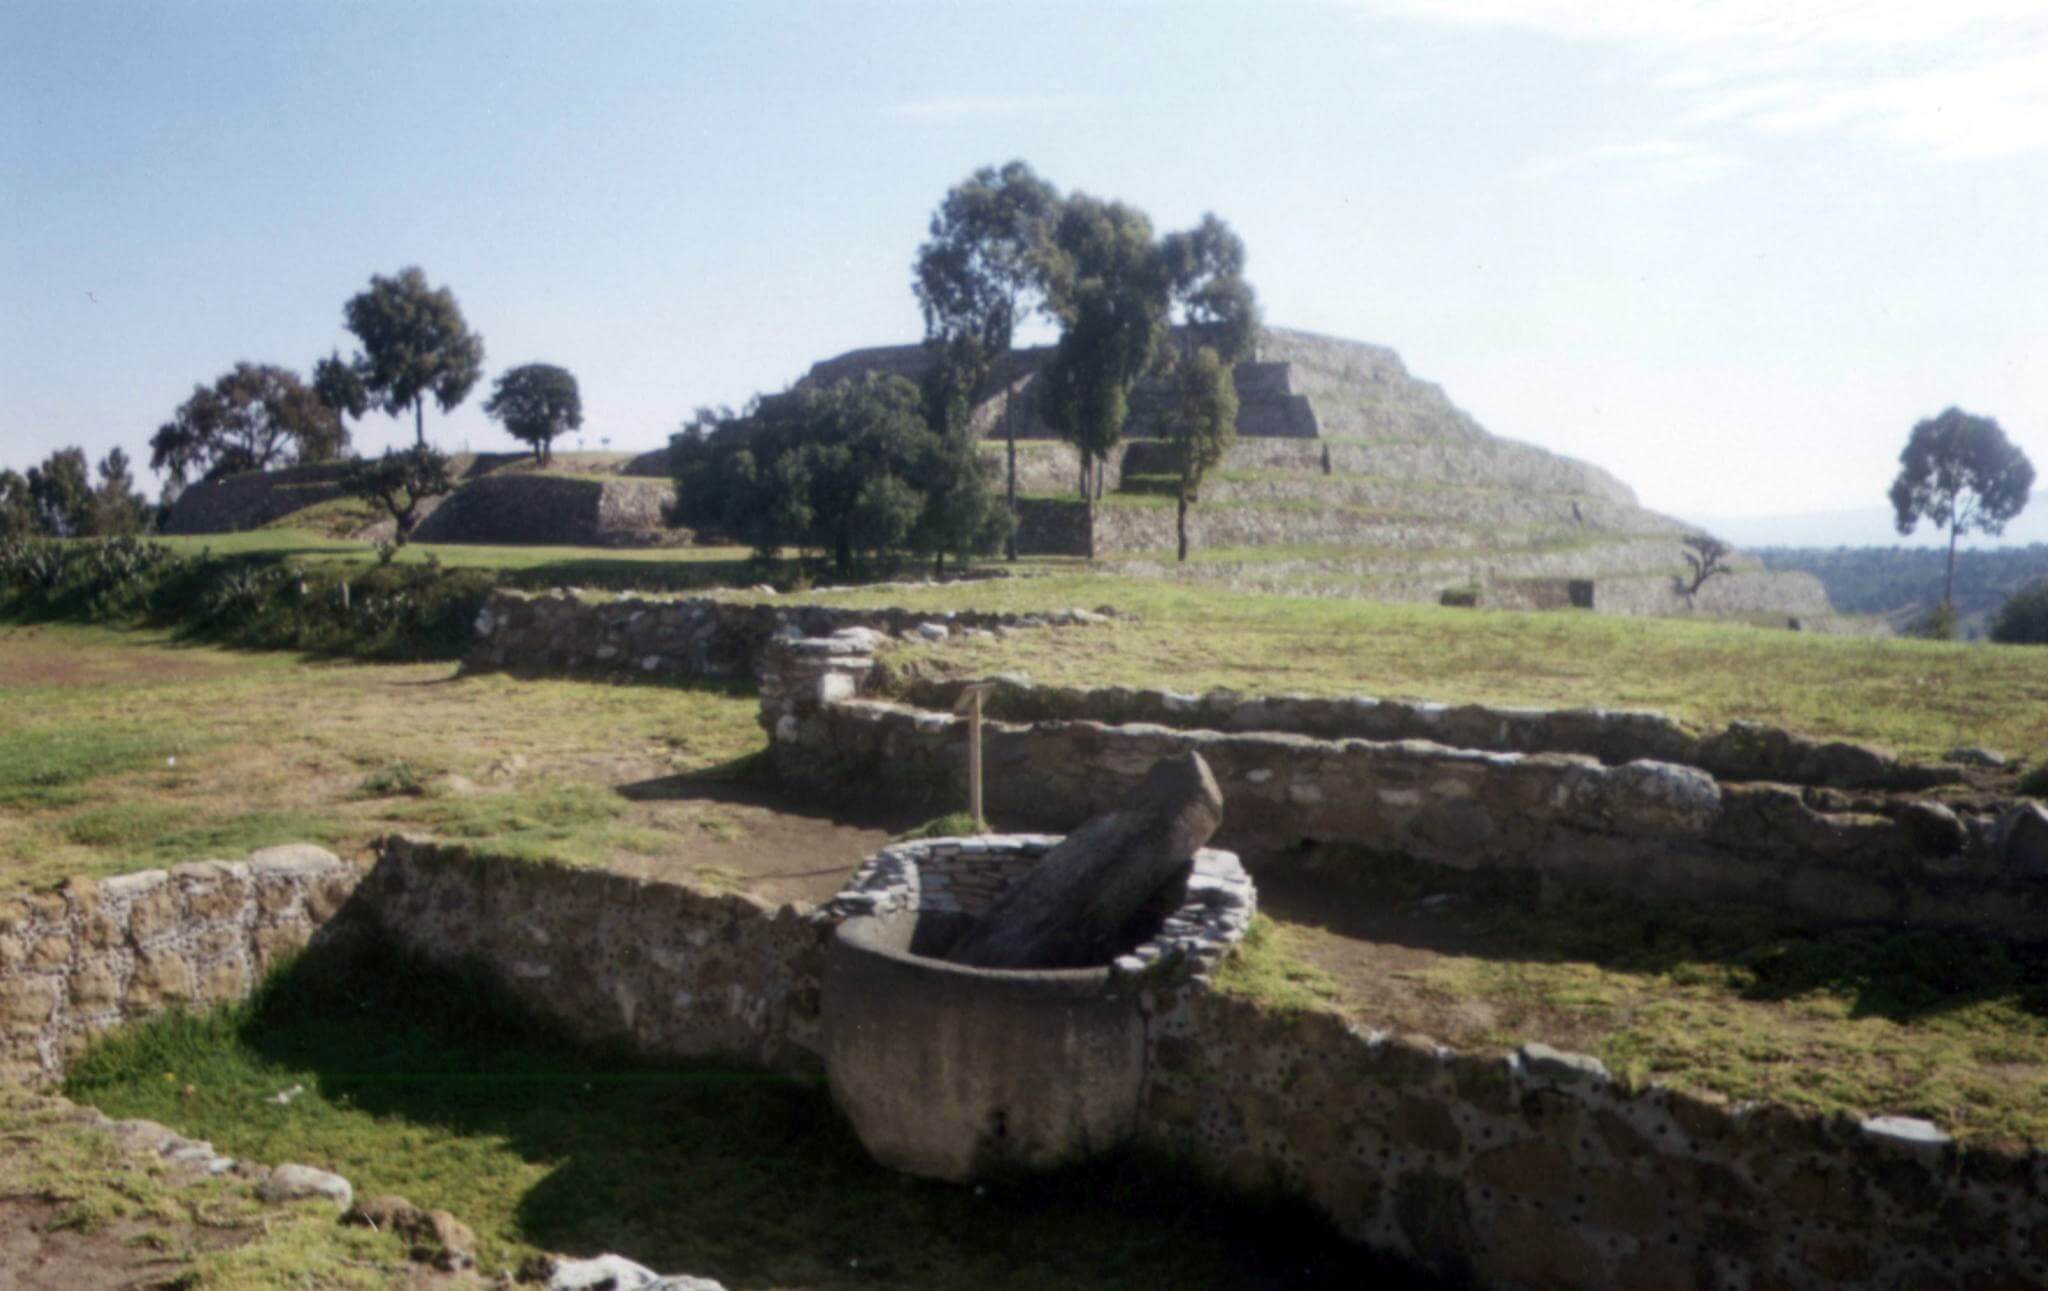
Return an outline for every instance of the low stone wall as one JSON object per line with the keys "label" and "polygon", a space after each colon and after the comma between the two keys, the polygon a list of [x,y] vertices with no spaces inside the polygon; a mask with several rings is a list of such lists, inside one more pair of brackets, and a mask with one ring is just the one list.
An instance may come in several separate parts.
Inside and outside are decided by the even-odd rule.
{"label": "low stone wall", "polygon": [[57,890],[0,899],[0,1077],[40,1087],[61,1077],[65,1065],[99,1032],[177,1006],[197,1007],[243,998],[276,960],[301,948],[344,906],[360,872],[318,847],[288,846],[255,851],[245,862],[205,861],[100,880],[72,879]]}
{"label": "low stone wall", "polygon": [[493,858],[423,840],[388,838],[358,894],[370,917],[395,941],[437,961],[484,966],[518,998],[592,1042],[620,1042],[655,1057],[739,1059],[777,1069],[810,1068],[815,1039],[821,946],[833,923],[792,906],[771,907],[743,895],[711,895],[685,886],[603,872]]}
{"label": "low stone wall", "polygon": [[[1258,697],[1222,689],[1203,694],[1115,687],[1083,688],[1037,686],[1015,678],[997,678],[985,694],[984,714],[1011,721],[1088,720],[1112,723],[1150,723],[1181,729],[1303,734],[1321,739],[1425,740],[1457,748],[1503,752],[1584,754],[1611,766],[1646,759],[1698,767],[1722,780],[1889,790],[1917,790],[1961,781],[1965,772],[1956,765],[1905,762],[1886,750],[1842,741],[1826,741],[1758,723],[1736,721],[1720,732],[1701,736],[1665,714],[1643,710],[1557,709],[1301,695]],[[895,697],[914,706],[950,712],[964,682],[956,680],[910,680]]]}
{"label": "low stone wall", "polygon": [[[2048,942],[2048,877],[2026,845],[2008,848],[1999,817],[1917,802],[1895,804],[1895,815],[1876,814],[1866,804],[1775,783],[1723,784],[1701,769],[1644,758],[1610,766],[1582,754],[1480,751],[1417,740],[1375,741],[1055,719],[1029,723],[984,721],[984,799],[991,814],[1034,827],[1063,831],[1110,807],[1159,760],[1196,750],[1207,760],[1229,806],[1217,842],[1257,857],[1315,841],[1339,842],[1458,868],[1493,866],[1531,869],[1547,882],[1622,891],[1665,903],[1705,900],[1759,903],[1819,924],[1895,922],[1969,929],[2021,942]],[[777,770],[790,785],[947,805],[965,800],[965,718],[856,697],[873,667],[858,641],[785,642],[769,658],[761,715]]]}
{"label": "low stone wall", "polygon": [[1613,1083],[1597,1062],[1531,1045],[1504,1057],[1454,1053],[1426,1039],[1364,1031],[1331,1014],[1277,1014],[1242,999],[1189,987],[1154,997],[1141,1132],[1246,1188],[1277,1182],[1315,1202],[1347,1236],[1414,1259],[1440,1274],[1492,1288],[1615,1288],[1619,1291],[1786,1291],[1804,1287],[1886,1291],[2038,1287],[2048,1282],[2048,1159],[2036,1154],[1960,1149],[1931,1124],[1902,1118],[1812,1117],[1772,1106],[1737,1107],[1652,1086],[1631,1092]]}
{"label": "low stone wall", "polygon": [[562,590],[535,595],[500,589],[492,593],[479,614],[464,666],[471,670],[592,671],[637,676],[745,677],[753,675],[766,644],[780,636],[819,636],[855,626],[891,635],[918,633],[926,639],[944,639],[952,633],[1057,626],[1102,620],[1092,612],[1063,611],[1047,615],[968,611],[917,612],[896,608],[856,609],[811,604],[740,603],[705,597],[649,597],[599,598]]}
{"label": "low stone wall", "polygon": [[[2048,1277],[2048,1156],[1961,1148],[1928,1123],[1892,1117],[1810,1116],[1771,1106],[1735,1106],[1658,1087],[1623,1089],[1592,1060],[1528,1045],[1509,1055],[1454,1053],[1426,1039],[1366,1031],[1333,1014],[1274,1011],[1190,977],[1146,980],[1137,1002],[1146,1017],[1138,1134],[1245,1188],[1281,1184],[1324,1210],[1347,1236],[1411,1258],[1441,1274],[1492,1288],[1610,1287],[1648,1291],[1820,1288],[1872,1291],[2037,1287]],[[781,1070],[815,1070],[822,944],[845,909],[802,910],[601,872],[494,859],[418,840],[388,839],[367,875],[314,848],[269,849],[240,864],[207,862],[0,901],[0,1029],[9,1077],[47,1082],[92,1031],[178,1003],[235,998],[271,963],[326,929],[374,918],[390,936],[432,957],[487,967],[513,995],[589,1037],[676,1058],[731,1057]]]}

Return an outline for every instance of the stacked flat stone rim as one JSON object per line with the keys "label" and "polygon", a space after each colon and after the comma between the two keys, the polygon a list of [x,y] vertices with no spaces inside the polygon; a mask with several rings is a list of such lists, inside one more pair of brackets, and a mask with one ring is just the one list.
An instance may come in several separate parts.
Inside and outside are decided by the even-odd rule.
{"label": "stacked flat stone rim", "polygon": [[[980,915],[1013,880],[1043,859],[1062,839],[1060,835],[1010,834],[908,841],[889,845],[861,864],[846,887],[820,909],[832,921],[861,916],[883,917],[922,912]],[[1156,935],[1117,957],[1109,966],[1112,977],[1130,977],[1157,970],[1181,969],[1204,979],[1242,939],[1257,909],[1255,886],[1235,853],[1206,847],[1196,853],[1184,903],[1167,918]]]}

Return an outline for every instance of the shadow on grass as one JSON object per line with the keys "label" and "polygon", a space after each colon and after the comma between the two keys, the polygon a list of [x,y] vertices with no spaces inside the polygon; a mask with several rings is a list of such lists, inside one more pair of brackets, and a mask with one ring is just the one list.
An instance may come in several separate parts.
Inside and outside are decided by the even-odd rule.
{"label": "shadow on grass", "polygon": [[1583,962],[1621,973],[1659,976],[1706,967],[1724,988],[1743,999],[1772,1003],[1824,992],[1851,1001],[1851,1015],[1907,1022],[1986,1002],[2008,1000],[2035,1017],[2048,1018],[2048,953],[1965,932],[1869,925],[1813,930],[1764,906],[1654,904],[1622,895],[1575,889],[1545,898],[1535,873],[1502,869],[1463,871],[1347,846],[1324,844],[1275,860],[1257,870],[1262,910],[1281,920],[1311,925],[1350,939],[1381,942],[1458,956],[1531,963]]}
{"label": "shadow on grass", "polygon": [[[965,1187],[911,1180],[870,1163],[817,1080],[699,1064],[681,1069],[580,1046],[498,996],[480,977],[450,973],[375,945],[309,954],[242,1007],[206,1017],[170,1017],[103,1039],[74,1067],[68,1091],[116,1115],[147,1115],[261,1160],[324,1160],[352,1178],[361,1196],[390,1190],[457,1211],[508,1259],[506,1240],[580,1255],[613,1249],[665,1272],[689,1271],[740,1288],[908,1286],[983,1291],[1156,1287],[1443,1287],[1340,1240],[1310,1211],[1272,1198],[1246,1199],[1209,1188],[1181,1163],[1132,1153],[1043,1176]],[[286,1108],[266,1099],[298,1080],[310,1090]]]}

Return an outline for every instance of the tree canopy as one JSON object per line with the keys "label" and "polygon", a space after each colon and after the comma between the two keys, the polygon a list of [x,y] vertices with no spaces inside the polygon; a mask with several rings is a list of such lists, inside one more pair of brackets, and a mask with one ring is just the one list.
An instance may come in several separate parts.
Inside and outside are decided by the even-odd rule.
{"label": "tree canopy", "polygon": [[1178,311],[1184,352],[1207,346],[1227,365],[1232,365],[1252,354],[1261,316],[1253,287],[1243,276],[1247,256],[1242,240],[1229,225],[1213,214],[1206,214],[1195,229],[1167,234],[1161,241],[1160,250],[1172,304]]}
{"label": "tree canopy", "polygon": [[192,478],[213,479],[244,471],[268,469],[284,463],[333,460],[345,450],[350,439],[338,416],[288,368],[242,362],[209,386],[200,386],[151,437],[151,469],[181,484]]}
{"label": "tree canopy", "polygon": [[470,331],[454,297],[446,287],[430,288],[422,269],[412,265],[391,278],[372,276],[370,288],[345,302],[345,323],[363,346],[352,365],[366,394],[390,415],[399,416],[409,407],[415,415],[416,446],[424,447],[423,403],[430,392],[444,414],[459,406],[482,375],[484,340]]}
{"label": "tree canopy", "polygon": [[428,446],[418,445],[402,451],[385,450],[380,458],[353,460],[343,479],[343,488],[351,495],[375,502],[394,519],[394,542],[401,547],[406,544],[419,519],[419,508],[427,499],[451,493],[455,487],[448,456]]}
{"label": "tree canopy", "polygon": [[2010,442],[1996,421],[1951,407],[1935,417],[1916,423],[1900,456],[1900,471],[1889,491],[1899,534],[1911,534],[1923,518],[1950,535],[1942,604],[1952,607],[1956,543],[1962,533],[1973,531],[1995,536],[2026,507],[2035,471],[2024,452]]}
{"label": "tree canopy", "polygon": [[839,571],[850,573],[859,557],[887,557],[906,552],[967,554],[992,550],[1007,532],[1008,514],[988,499],[985,474],[969,440],[936,432],[926,420],[921,389],[901,377],[872,374],[823,389],[803,387],[762,399],[744,416],[697,421],[674,441],[678,521],[745,541],[766,557],[790,547],[829,554]]}
{"label": "tree canopy", "polygon": [[1148,217],[1133,207],[1076,193],[1064,202],[1052,231],[1046,260],[1049,309],[1062,325],[1062,335],[1040,377],[1040,412],[1062,438],[1075,445],[1083,457],[1083,491],[1100,492],[1100,464],[1121,437],[1132,389],[1151,367],[1164,334],[1171,285]]}
{"label": "tree canopy", "polygon": [[87,459],[81,447],[67,447],[53,451],[45,461],[27,471],[26,484],[39,531],[59,538],[90,534],[93,498]]}
{"label": "tree canopy", "polygon": [[1204,476],[1223,461],[1235,439],[1238,404],[1232,367],[1224,362],[1215,349],[1204,344],[1179,363],[1174,375],[1174,405],[1167,432],[1178,463],[1177,515],[1178,559],[1186,561],[1189,548],[1187,517],[1189,505],[1197,500]]}
{"label": "tree canopy", "polygon": [[[914,266],[914,288],[924,317],[926,344],[936,349],[937,384],[972,408],[988,391],[992,380],[1014,381],[1008,362],[1018,322],[1034,299],[1044,302],[1044,256],[1049,227],[1060,206],[1057,190],[1019,159],[999,168],[983,167],[948,192],[929,222],[929,239],[920,247]],[[1002,420],[1007,447],[1006,497],[1008,510],[1015,513],[1016,457],[1013,398],[1006,389]]]}
{"label": "tree canopy", "polygon": [[583,420],[578,383],[572,374],[557,365],[534,363],[511,368],[500,376],[483,408],[485,414],[500,421],[511,435],[532,445],[538,462],[551,461],[551,441],[558,436],[581,427]]}

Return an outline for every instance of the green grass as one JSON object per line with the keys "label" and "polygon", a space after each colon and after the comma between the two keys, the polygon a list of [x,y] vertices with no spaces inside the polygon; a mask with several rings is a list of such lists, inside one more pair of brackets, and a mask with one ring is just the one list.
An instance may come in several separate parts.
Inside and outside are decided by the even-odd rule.
{"label": "green grass", "polygon": [[[729,1068],[663,1066],[576,1045],[505,1002],[481,981],[382,950],[354,959],[309,959],[269,983],[250,1003],[202,1016],[169,1016],[102,1038],[73,1068],[66,1092],[115,1116],[147,1116],[252,1160],[301,1161],[340,1171],[362,1196],[389,1192],[453,1212],[477,1231],[484,1270],[504,1269],[535,1248],[587,1253],[612,1249],[665,1272],[692,1272],[736,1287],[849,1288],[896,1286],[982,1291],[1184,1285],[1351,1286],[1381,1270],[1298,1210],[1212,1191],[1171,1163],[1121,1156],[1043,1178],[965,1187],[919,1182],[871,1165],[817,1081]],[[284,1106],[269,1097],[296,1084],[306,1091]]]}
{"label": "green grass", "polygon": [[[1279,1001],[1289,973],[1336,972],[1295,1004],[1350,1010],[1355,982],[1376,996],[1363,1021],[1427,1033],[1458,1048],[1499,1051],[1534,1039],[1591,1053],[1631,1084],[1655,1081],[1814,1111],[1923,1115],[1965,1141],[2011,1145],[2048,1144],[2048,959],[1970,933],[1888,928],[1804,929],[1766,909],[1657,905],[1614,894],[1571,892],[1543,901],[1533,874],[1451,870],[1333,847],[1316,864],[1329,878],[1328,909],[1379,912],[1389,926],[1345,931],[1432,953],[1426,965],[1401,968],[1409,989],[1388,996],[1356,973],[1385,977],[1385,969],[1345,969],[1345,944],[1304,923],[1276,946],[1261,947],[1223,978],[1254,997]],[[1414,904],[1427,895],[1450,900],[1426,915]]]}
{"label": "green grass", "polygon": [[1249,924],[1236,952],[1226,959],[1214,975],[1215,984],[1221,990],[1256,1001],[1268,1010],[1289,1013],[1329,1009],[1342,998],[1341,986],[1331,974],[1303,957],[1300,934],[1293,928],[1260,914]]}
{"label": "green grass", "polygon": [[404,1250],[393,1236],[335,1224],[332,1208],[311,1204],[277,1207],[258,1203],[247,1183],[231,1178],[173,1182],[160,1162],[121,1149],[111,1136],[80,1123],[69,1108],[0,1082],[0,1182],[0,1197],[37,1199],[56,1206],[52,1228],[97,1239],[120,1252],[143,1245],[186,1270],[150,1285],[207,1288],[211,1291],[269,1291],[280,1286],[381,1289],[404,1284],[409,1272]]}
{"label": "green grass", "polygon": [[686,858],[698,837],[729,838],[736,826],[696,808],[627,800],[617,790],[639,780],[712,773],[760,748],[751,689],[728,684],[632,685],[458,674],[451,664],[366,664],[177,644],[162,634],[47,625],[0,634],[0,710],[18,718],[0,726],[0,890],[220,856],[287,841],[313,841],[348,851],[394,829],[442,833],[537,858],[598,865],[620,855]]}
{"label": "green grass", "polygon": [[929,654],[960,673],[1024,670],[1041,683],[1204,690],[1221,685],[1247,693],[1357,694],[1463,702],[1656,709],[1705,729],[1741,718],[1933,756],[1959,744],[1977,744],[2021,756],[2048,745],[2048,651],[2030,648],[1827,636],[1685,620],[1628,618],[1567,611],[1537,613],[1258,595],[1165,581],[1080,572],[933,588],[843,589],[804,598],[845,605],[900,604],[920,611],[970,607],[1028,612],[1107,605],[1141,617],[1106,628],[1015,634],[997,643],[953,642]]}

